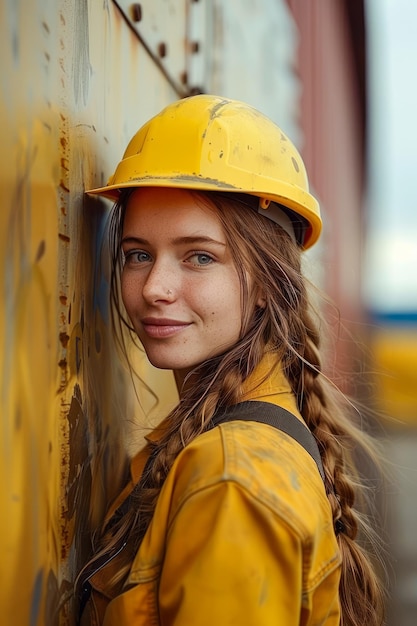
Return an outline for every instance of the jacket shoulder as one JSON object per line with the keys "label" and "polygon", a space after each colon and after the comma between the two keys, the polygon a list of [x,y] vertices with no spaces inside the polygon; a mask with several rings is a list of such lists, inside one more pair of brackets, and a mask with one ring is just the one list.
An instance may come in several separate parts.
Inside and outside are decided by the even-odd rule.
{"label": "jacket shoulder", "polygon": [[233,482],[240,488],[246,490],[252,499],[266,506],[275,514],[286,520],[301,538],[307,539],[318,525],[331,519],[330,506],[324,490],[324,485],[315,462],[307,451],[290,436],[271,426],[262,423],[233,421],[223,424],[199,436],[180,453],[172,467],[165,486],[171,493],[170,503],[171,515],[188,499],[195,493],[225,482]]}

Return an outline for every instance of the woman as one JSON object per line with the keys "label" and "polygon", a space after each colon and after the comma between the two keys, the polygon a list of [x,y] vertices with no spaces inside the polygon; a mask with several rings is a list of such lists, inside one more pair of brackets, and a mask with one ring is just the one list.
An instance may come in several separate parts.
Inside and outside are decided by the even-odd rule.
{"label": "woman", "polygon": [[321,371],[318,329],[311,311],[300,264],[302,250],[314,244],[321,231],[320,208],[310,192],[303,162],[291,142],[271,121],[246,104],[203,94],[171,104],[136,133],[108,186],[91,191],[117,200],[112,216],[113,266],[113,294],[119,318],[139,339],[152,365],[174,371],[180,402],[153,433],[132,463],[130,482],[110,510],[96,538],[93,557],[79,576],[80,623],[109,626],[242,624],[249,625],[382,625],[382,590],[368,556],[355,541],[361,520],[352,507],[359,490],[346,447],[363,443],[364,437],[349,421],[343,401]]}

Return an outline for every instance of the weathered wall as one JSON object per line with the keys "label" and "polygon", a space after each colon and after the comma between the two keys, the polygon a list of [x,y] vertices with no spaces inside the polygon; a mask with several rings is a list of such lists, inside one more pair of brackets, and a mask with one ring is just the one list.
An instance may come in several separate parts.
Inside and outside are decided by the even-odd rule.
{"label": "weathered wall", "polygon": [[[141,20],[135,23],[132,3],[107,0],[3,0],[0,6],[1,87],[0,119],[1,151],[0,185],[2,201],[0,216],[0,285],[2,305],[0,316],[1,430],[0,481],[1,496],[0,541],[1,564],[0,611],[2,622],[30,626],[69,623],[63,611],[58,618],[58,604],[64,598],[80,555],[85,551],[87,535],[81,534],[99,519],[124,470],[123,456],[142,435],[143,413],[130,390],[131,382],[119,360],[109,326],[108,273],[102,263],[102,246],[108,207],[101,201],[84,197],[84,189],[104,183],[123,151],[128,140],[143,121],[173,99],[200,88],[205,91],[227,89],[229,96],[245,98],[274,116],[285,128],[297,130],[297,81],[291,68],[295,39],[285,2],[262,0],[244,2],[147,0],[141,3]],[[139,371],[161,400],[151,414],[155,421],[175,398],[171,375],[158,373],[139,361]],[[267,59],[262,53],[265,32],[271,33],[271,23],[288,29],[287,40],[269,40]],[[257,60],[246,45],[239,57],[235,31],[253,44]],[[140,387],[139,395],[145,410],[153,406],[153,396]],[[245,76],[252,89],[244,90],[238,76]],[[271,74],[267,61],[272,58],[277,69]],[[256,36],[248,36],[256,20]],[[221,64],[227,49],[228,64]],[[123,10],[131,19],[130,25],[123,16]]]}
{"label": "weathered wall", "polygon": [[[178,95],[132,33],[113,2],[39,0],[32,2],[2,2],[1,11],[2,98],[1,103],[1,260],[0,287],[2,295],[1,330],[2,431],[1,474],[2,506],[0,546],[2,557],[1,613],[6,622],[18,624],[56,624],[55,604],[67,574],[76,512],[80,521],[89,514],[91,483],[99,485],[93,474],[102,467],[109,482],[120,473],[116,455],[126,420],[133,415],[132,406],[110,336],[107,301],[107,277],[100,272],[99,265],[105,210],[101,204],[85,201],[82,190],[105,179],[138,125],[164,104]],[[96,486],[91,506],[97,519],[105,500]]]}

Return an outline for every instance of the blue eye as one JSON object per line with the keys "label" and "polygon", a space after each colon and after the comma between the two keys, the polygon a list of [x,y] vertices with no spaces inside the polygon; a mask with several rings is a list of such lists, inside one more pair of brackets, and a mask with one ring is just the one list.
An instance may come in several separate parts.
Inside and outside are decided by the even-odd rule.
{"label": "blue eye", "polygon": [[151,260],[151,256],[147,252],[140,250],[131,250],[124,253],[124,259],[125,263],[138,264],[149,262]]}
{"label": "blue eye", "polygon": [[206,254],[198,254],[200,255],[196,255],[198,259],[199,263],[203,265],[211,263],[213,259],[210,256]]}
{"label": "blue eye", "polygon": [[191,262],[192,262],[196,265],[202,266],[205,265],[211,264],[213,261],[213,259],[209,254],[205,253],[194,253],[190,258]]}

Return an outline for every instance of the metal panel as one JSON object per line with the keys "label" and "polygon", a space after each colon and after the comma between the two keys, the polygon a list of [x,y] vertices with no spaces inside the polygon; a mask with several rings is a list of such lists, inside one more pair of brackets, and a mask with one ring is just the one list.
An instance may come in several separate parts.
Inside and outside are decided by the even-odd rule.
{"label": "metal panel", "polygon": [[131,27],[135,31],[153,59],[177,91],[183,95],[202,90],[206,82],[204,57],[208,54],[207,37],[206,28],[208,23],[208,10],[209,6],[207,0],[143,0],[137,3],[133,3],[128,0],[118,0],[117,3]]}

